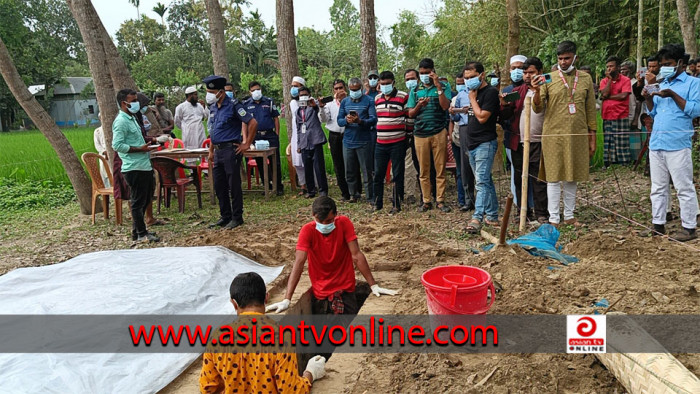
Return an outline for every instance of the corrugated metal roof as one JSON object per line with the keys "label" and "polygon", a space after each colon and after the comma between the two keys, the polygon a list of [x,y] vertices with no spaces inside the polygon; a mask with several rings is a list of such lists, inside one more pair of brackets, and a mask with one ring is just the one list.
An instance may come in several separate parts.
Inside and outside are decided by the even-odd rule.
{"label": "corrugated metal roof", "polygon": [[58,84],[54,86],[54,96],[61,95],[67,95],[80,94],[88,84],[92,82],[92,77],[65,77],[66,83]]}

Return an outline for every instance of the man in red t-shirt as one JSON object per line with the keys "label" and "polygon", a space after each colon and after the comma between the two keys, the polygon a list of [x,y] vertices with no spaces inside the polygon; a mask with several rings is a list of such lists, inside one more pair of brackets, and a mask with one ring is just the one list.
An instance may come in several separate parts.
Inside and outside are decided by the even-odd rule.
{"label": "man in red t-shirt", "polygon": [[613,164],[625,164],[630,162],[631,158],[629,147],[629,96],[631,92],[631,80],[620,73],[620,59],[614,56],[607,58],[606,67],[606,77],[600,83],[600,93],[603,101],[602,108],[602,115],[604,131],[604,161],[606,166]]}
{"label": "man in red t-shirt", "polygon": [[308,271],[312,287],[313,298],[312,309],[313,314],[356,314],[359,309],[355,296],[355,265],[371,287],[372,293],[379,297],[381,294],[395,295],[397,291],[380,288],[375,282],[364,254],[360,250],[352,222],[346,216],[338,215],[335,201],[325,195],[316,199],[312,205],[312,213],[314,220],[304,225],[300,232],[296,250],[296,257],[288,283],[284,300],[267,306],[266,311],[282,312],[288,308],[308,257],[309,266]]}

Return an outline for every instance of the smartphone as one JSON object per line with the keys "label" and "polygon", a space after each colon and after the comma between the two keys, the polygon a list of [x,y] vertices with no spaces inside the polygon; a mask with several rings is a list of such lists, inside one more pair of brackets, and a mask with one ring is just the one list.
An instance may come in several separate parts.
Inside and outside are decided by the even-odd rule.
{"label": "smartphone", "polygon": [[658,83],[654,84],[650,84],[648,85],[644,88],[648,94],[651,94],[660,91],[660,88]]}
{"label": "smartphone", "polygon": [[516,91],[517,92],[512,92],[504,96],[504,101],[507,103],[512,103],[520,99],[520,93]]}
{"label": "smartphone", "polygon": [[645,78],[646,72],[647,74],[648,68],[646,67],[641,67],[639,71],[640,71],[640,76],[641,78]]}
{"label": "smartphone", "polygon": [[349,115],[356,117],[358,117],[358,113],[356,111],[352,110],[350,112],[349,110]]}
{"label": "smartphone", "polygon": [[534,78],[541,79],[543,80],[538,84],[541,85],[551,83],[552,79],[551,78],[551,74],[545,74],[537,76]]}
{"label": "smartphone", "polygon": [[320,102],[321,102],[325,104],[329,103],[333,101],[333,96],[332,96],[321,97]]}

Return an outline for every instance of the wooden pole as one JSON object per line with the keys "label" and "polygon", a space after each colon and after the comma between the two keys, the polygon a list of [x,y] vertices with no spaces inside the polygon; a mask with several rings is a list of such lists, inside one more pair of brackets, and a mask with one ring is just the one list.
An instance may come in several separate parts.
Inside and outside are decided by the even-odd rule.
{"label": "wooden pole", "polygon": [[527,219],[528,195],[529,167],[530,145],[530,129],[531,107],[531,102],[532,98],[528,97],[525,101],[524,110],[525,121],[524,128],[523,153],[523,161],[521,177],[521,197],[519,201],[520,207],[520,218],[519,231],[523,233]]}
{"label": "wooden pole", "polygon": [[503,219],[500,230],[498,246],[505,246],[506,244],[505,238],[506,238],[508,224],[512,206],[513,202],[513,195],[509,193],[507,199],[507,201],[504,214]]}

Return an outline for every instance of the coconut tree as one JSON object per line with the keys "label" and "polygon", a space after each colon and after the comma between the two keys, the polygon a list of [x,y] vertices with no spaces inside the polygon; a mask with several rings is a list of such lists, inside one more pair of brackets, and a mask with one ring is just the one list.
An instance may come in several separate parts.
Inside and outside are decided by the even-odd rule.
{"label": "coconut tree", "polygon": [[139,8],[140,6],[140,0],[128,0],[130,4],[131,4],[136,8],[137,12],[137,19],[139,20],[141,19],[140,14]]}
{"label": "coconut tree", "polygon": [[163,25],[165,25],[164,20],[164,15],[166,12],[168,8],[163,4],[159,2],[153,7],[153,11],[158,14],[161,18],[161,21]]}

